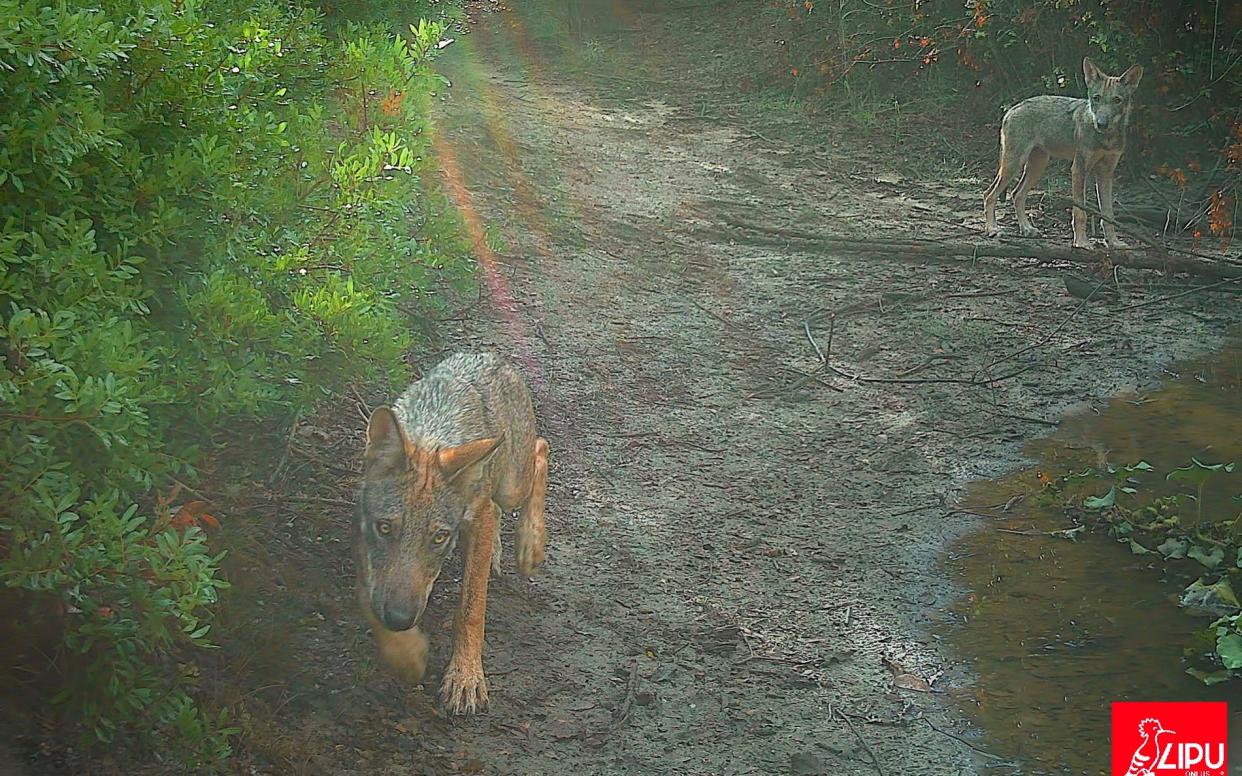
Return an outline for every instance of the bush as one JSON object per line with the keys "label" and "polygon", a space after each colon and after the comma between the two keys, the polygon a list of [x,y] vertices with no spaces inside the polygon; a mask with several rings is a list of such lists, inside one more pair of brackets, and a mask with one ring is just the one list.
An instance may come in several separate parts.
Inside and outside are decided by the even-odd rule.
{"label": "bush", "polygon": [[224,583],[202,530],[171,519],[167,491],[177,477],[193,477],[198,448],[240,420],[286,412],[349,381],[401,377],[410,328],[399,311],[426,300],[434,281],[463,275],[466,252],[446,205],[421,180],[429,169],[428,107],[440,80],[428,66],[443,28],[423,21],[403,37],[351,22],[330,38],[319,12],[273,0],[104,0],[89,6],[0,0],[0,404],[0,458],[5,464],[0,511],[0,579],[6,587],[45,592],[66,612],[64,646],[82,658],[60,698],[82,714],[91,738],[103,741],[140,729],[152,740],[179,740],[183,760],[213,762],[227,755],[224,720],[195,707],[186,649],[208,645],[212,605]]}

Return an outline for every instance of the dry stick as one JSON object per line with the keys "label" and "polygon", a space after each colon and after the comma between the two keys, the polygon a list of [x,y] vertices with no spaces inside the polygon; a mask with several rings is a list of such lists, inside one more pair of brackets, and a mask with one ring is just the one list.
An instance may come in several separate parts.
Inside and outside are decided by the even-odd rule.
{"label": "dry stick", "polygon": [[843,377],[857,382],[891,384],[940,384],[944,383],[972,385],[989,385],[1018,375],[1034,367],[1030,365],[1007,375],[985,380],[958,378],[911,378],[903,377],[926,367],[936,359],[932,359],[892,378],[877,378],[851,374],[828,364],[835,329],[836,313],[830,315],[829,336],[825,352],[821,352],[810,333],[809,320],[804,323],[804,329],[808,338],[821,359],[821,367]]}
{"label": "dry stick", "polygon": [[909,239],[855,238],[774,227],[732,219],[727,226],[785,238],[779,241],[751,235],[748,239],[753,243],[786,246],[790,240],[801,241],[818,248],[850,254],[882,254],[890,258],[903,256],[948,258],[957,257],[1030,258],[1084,265],[1099,266],[1101,257],[1107,257],[1116,265],[1134,268],[1173,271],[1220,279],[1242,278],[1242,265],[1229,262],[1209,261],[1184,256],[1154,255],[1152,251],[1129,249],[1090,250],[1050,244],[1016,245],[1003,241],[970,242],[932,238]]}
{"label": "dry stick", "polygon": [[878,773],[882,776],[884,776],[885,772],[880,761],[866,740],[857,729],[848,715],[844,712],[840,712],[841,717],[858,739],[871,758]]}
{"label": "dry stick", "polygon": [[1050,537],[1059,532],[1047,531],[1030,531],[1010,529],[1000,528],[995,528],[996,532],[1033,537]]}
{"label": "dry stick", "polygon": [[1039,341],[1014,351],[1005,356],[993,361],[986,366],[981,371],[989,370],[999,364],[1012,359],[1022,354],[1043,346],[1064,329],[1091,300],[1100,289],[1105,285],[1107,281],[1101,281],[1075,309],[1072,313],[1068,316],[1057,326]]}
{"label": "dry stick", "polygon": [[1117,311],[1127,311],[1173,300],[1232,283],[1237,282],[1239,278],[1230,278],[1205,285],[1196,287],[1186,291],[1171,295],[1145,301],[1122,307]]}
{"label": "dry stick", "polygon": [[299,407],[292,421],[289,432],[287,436],[286,445],[280,459],[268,478],[268,486],[273,485],[287,464],[290,453],[294,443],[294,438],[298,428],[300,418],[303,410]]}
{"label": "dry stick", "polygon": [[922,506],[914,507],[890,514],[888,517],[893,518],[931,509],[937,509],[943,506],[940,504],[928,504]]}
{"label": "dry stick", "polygon": [[980,754],[997,761],[1003,761],[1003,758],[991,752],[989,752],[973,744],[965,739],[943,729],[936,727],[930,720],[925,717],[919,717],[933,730],[959,742]]}
{"label": "dry stick", "polygon": [[837,317],[834,311],[830,316],[830,323],[827,341],[823,359],[824,363],[826,366],[831,355],[834,335],[835,331],[835,325]]}
{"label": "dry stick", "polygon": [[1041,364],[1035,363],[998,377],[984,379],[970,378],[876,378],[850,374],[830,365],[826,368],[840,376],[858,382],[884,384],[959,384],[971,386],[990,386],[994,384],[1011,378],[1033,369]]}
{"label": "dry stick", "polygon": [[[1121,233],[1131,237],[1158,251],[1177,253],[1202,259],[1224,263],[1237,266],[1236,262],[1227,257],[1221,257],[1172,246],[1137,233],[1122,225],[1114,219],[1106,216],[1089,205],[1082,204],[1077,206],[1093,216],[1115,227]],[[1071,205],[1076,205],[1071,198]]]}
{"label": "dry stick", "polygon": [[615,730],[624,724],[630,717],[637,690],[639,671],[639,665],[636,658],[632,663],[627,686],[627,693],[625,698],[614,717],[611,724],[611,728]]}
{"label": "dry stick", "polygon": [[807,338],[814,350],[822,367],[826,362],[826,358],[813,337],[811,333],[809,319],[804,322],[804,331]]}
{"label": "dry stick", "polygon": [[354,508],[356,504],[350,501],[335,498],[296,494],[270,494],[269,499],[273,501],[287,501],[309,503],[318,503],[335,506]]}

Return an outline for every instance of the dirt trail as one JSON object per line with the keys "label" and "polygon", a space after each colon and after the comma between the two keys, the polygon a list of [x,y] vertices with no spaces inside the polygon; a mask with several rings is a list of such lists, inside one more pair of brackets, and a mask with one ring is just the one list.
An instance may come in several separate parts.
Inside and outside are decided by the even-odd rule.
{"label": "dirt trail", "polygon": [[[1014,262],[926,265],[814,255],[752,238],[736,222],[811,224],[822,230],[861,234],[877,229],[961,232],[950,222],[977,217],[979,181],[912,183],[870,158],[863,141],[824,145],[815,126],[791,127],[808,142],[773,139],[792,130],[721,120],[702,100],[721,88],[666,31],[678,26],[727,45],[727,26],[704,20],[642,13],[628,17],[606,45],[643,50],[655,69],[680,67],[676,91],[653,82],[624,99],[607,80],[561,76],[524,42],[516,16],[487,16],[445,64],[453,81],[440,121],[480,215],[504,240],[484,302],[454,337],[453,347],[495,347],[530,371],[544,434],[552,441],[548,566],[532,584],[515,579],[506,541],[505,576],[493,582],[486,637],[492,708],[484,717],[450,723],[430,705],[447,652],[455,587],[451,578],[438,587],[427,617],[437,636],[428,692],[403,695],[381,672],[352,613],[349,570],[341,557],[349,510],[335,508],[325,530],[334,543],[305,550],[325,579],[294,590],[330,624],[307,639],[300,685],[285,687],[278,711],[310,752],[298,767],[312,773],[679,774],[973,774],[984,761],[964,740],[986,748],[948,701],[969,698],[968,676],[932,634],[958,595],[936,565],[951,540],[973,526],[946,507],[965,480],[995,474],[1018,460],[1016,442],[1043,432],[1063,408],[1147,383],[1170,358],[1211,346],[1229,324],[1210,295],[1129,311],[1068,296],[1056,271]],[[940,694],[896,689],[885,658],[934,683]],[[817,347],[847,373],[928,383],[867,383],[818,372]],[[988,385],[935,382],[1022,369],[1022,374]]]}
{"label": "dirt trail", "polygon": [[[966,479],[993,474],[1014,459],[1013,441],[1038,434],[1066,403],[1094,400],[1154,378],[1159,363],[1222,332],[1222,322],[1188,308],[1122,313],[1105,305],[1086,306],[1050,341],[991,369],[990,375],[1032,369],[986,389],[955,384],[867,385],[825,376],[840,391],[803,378],[818,362],[801,322],[816,311],[838,311],[832,333],[823,322],[811,332],[836,366],[855,374],[960,379],[1045,336],[1080,307],[1055,274],[990,263],[933,268],[852,260],[748,243],[730,222],[811,223],[821,230],[860,234],[877,227],[955,233],[948,221],[977,217],[978,183],[914,185],[856,158],[768,139],[767,131],[696,116],[692,70],[676,95],[651,87],[629,100],[599,96],[530,53],[514,62],[504,52],[516,23],[485,22],[471,42],[474,73],[457,81],[445,114],[485,218],[503,231],[520,330],[500,319],[470,326],[465,340],[524,356],[538,383],[539,409],[554,447],[551,562],[528,609],[496,596],[489,634],[495,683],[493,717],[456,729],[457,744],[502,773],[972,773],[971,749],[931,727],[970,737],[939,696],[894,689],[883,656],[926,678],[947,670],[945,655],[927,631],[953,600],[934,559],[970,523],[939,506]],[[657,32],[682,20],[654,14],[627,20],[634,31],[611,39],[618,48],[646,44],[653,57],[674,58]],[[505,736],[507,722],[530,726],[525,736]],[[929,299],[884,299],[903,292]]]}

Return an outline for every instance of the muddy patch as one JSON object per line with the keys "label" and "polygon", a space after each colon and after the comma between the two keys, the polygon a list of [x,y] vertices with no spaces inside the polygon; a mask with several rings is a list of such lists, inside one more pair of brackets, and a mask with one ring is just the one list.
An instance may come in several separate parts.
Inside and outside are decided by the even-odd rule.
{"label": "muddy patch", "polygon": [[[1242,460],[1242,346],[1236,345],[1212,357],[1171,367],[1164,388],[1120,396],[1104,406],[1083,409],[1067,418],[1053,437],[1028,444],[1028,453],[1039,463],[999,480],[975,483],[964,500],[968,508],[989,516],[983,528],[952,551],[949,565],[970,592],[957,612],[960,624],[949,631],[952,644],[974,672],[974,687],[959,698],[964,709],[986,732],[990,749],[1016,761],[1021,773],[1107,773],[1109,758],[1110,702],[1130,700],[1230,700],[1238,691],[1224,686],[1208,687],[1185,673],[1184,653],[1203,648],[1197,634],[1210,620],[1192,617],[1176,603],[1185,581],[1169,577],[1151,554],[1135,554],[1127,545],[1105,536],[1086,534],[1073,541],[1047,534],[1072,527],[1059,505],[1037,497],[1047,478],[1111,463],[1119,467],[1146,460],[1158,474],[1184,466],[1191,460],[1226,462]],[[1204,492],[1203,519],[1233,519],[1239,508],[1229,497],[1238,491],[1222,485]],[[1145,485],[1158,494],[1174,492],[1176,487],[1153,475]],[[1232,748],[1237,751],[1240,716],[1234,713]]]}

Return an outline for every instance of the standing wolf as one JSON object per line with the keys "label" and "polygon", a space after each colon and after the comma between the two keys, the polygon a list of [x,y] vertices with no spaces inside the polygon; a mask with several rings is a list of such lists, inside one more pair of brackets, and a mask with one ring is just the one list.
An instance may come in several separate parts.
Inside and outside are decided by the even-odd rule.
{"label": "standing wolf", "polygon": [[499,565],[497,514],[521,508],[522,515],[516,533],[515,554],[519,572],[529,576],[544,560],[546,533],[544,518],[548,443],[537,436],[530,392],[517,371],[491,354],[457,354],[449,357],[408,388],[393,407],[374,410],[369,422],[355,543],[358,559],[359,601],[375,634],[382,657],[403,678],[416,684],[425,672],[428,638],[416,627],[444,562],[459,543],[463,546],[464,574],[460,606],[455,619],[453,654],[442,679],[441,698],[450,714],[472,714],[486,707],[488,690],[481,659],[489,571]]}
{"label": "standing wolf", "polygon": [[1124,247],[1113,224],[1113,180],[1115,168],[1124,150],[1134,92],[1144,72],[1137,64],[1120,76],[1109,76],[1085,58],[1083,66],[1088,94],[1086,99],[1047,95],[1031,97],[1010,109],[1002,119],[1000,165],[995,180],[984,194],[984,209],[987,232],[991,237],[999,233],[996,223],[995,210],[997,200],[1020,172],[1021,177],[1012,196],[1021,233],[1026,237],[1038,234],[1027,218],[1025,207],[1027,193],[1041,178],[1050,157],[1072,160],[1073,247],[1089,248],[1086,215],[1084,208],[1087,175],[1095,176],[1100,210],[1105,217],[1103,229],[1108,247]]}

